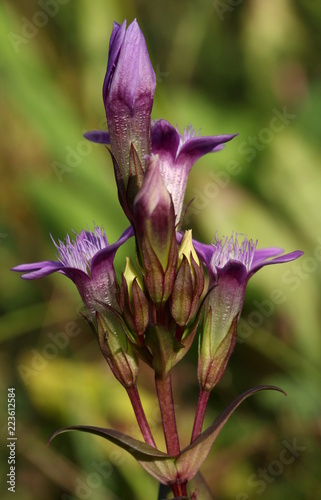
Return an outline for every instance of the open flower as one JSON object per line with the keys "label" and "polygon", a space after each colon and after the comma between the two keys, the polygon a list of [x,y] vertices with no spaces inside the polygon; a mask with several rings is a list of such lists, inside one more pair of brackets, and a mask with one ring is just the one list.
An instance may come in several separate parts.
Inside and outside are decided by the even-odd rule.
{"label": "open flower", "polygon": [[238,321],[243,307],[245,292],[248,281],[258,270],[267,265],[289,262],[298,258],[304,253],[300,251],[296,251],[283,255],[283,249],[277,248],[256,249],[257,244],[245,237],[241,243],[233,236],[222,240],[215,239],[212,245],[207,245],[194,241],[194,246],[199,256],[208,269],[211,289],[206,300],[204,311],[204,320],[199,351],[198,378],[201,388],[206,391],[210,391],[218,381],[224,372],[226,365],[234,347],[236,339]]}
{"label": "open flower", "polygon": [[224,144],[232,139],[237,135],[201,136],[196,135],[192,127],[186,128],[182,136],[167,120],[159,120],[152,126],[152,150],[153,154],[158,154],[159,158],[160,170],[166,186],[172,197],[174,205],[176,217],[176,222],[180,222],[188,176],[191,169],[195,162],[205,154],[221,150],[224,146]]}
{"label": "open flower", "polygon": [[22,275],[22,278],[28,280],[40,278],[56,272],[64,274],[74,282],[86,307],[90,320],[94,322],[97,309],[99,309],[99,302],[103,302],[111,306],[116,307],[117,303],[115,295],[117,284],[113,262],[116,252],[121,245],[126,242],[128,238],[132,236],[133,232],[131,227],[124,232],[116,243],[109,245],[104,231],[100,228],[96,227],[93,233],[88,231],[82,231],[79,235],[75,235],[75,239],[71,240],[68,234],[64,242],[54,243],[58,253],[58,262],[53,260],[19,265],[11,269],[14,271],[27,273]]}
{"label": "open flower", "polygon": [[[195,162],[204,155],[211,152],[216,152],[224,148],[224,144],[234,138],[237,134],[210,136],[201,136],[197,135],[192,127],[186,128],[182,136],[168,121],[162,119],[156,122],[151,129],[152,153],[158,155],[161,174],[166,187],[172,197],[176,216],[176,223],[180,223],[188,176],[190,171]],[[93,142],[105,144],[110,144],[111,140],[107,132],[93,131],[85,134],[85,137]]]}

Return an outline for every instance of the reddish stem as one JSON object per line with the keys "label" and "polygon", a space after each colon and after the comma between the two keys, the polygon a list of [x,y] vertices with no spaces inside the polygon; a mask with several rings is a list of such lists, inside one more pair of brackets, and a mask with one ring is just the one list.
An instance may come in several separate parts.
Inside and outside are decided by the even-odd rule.
{"label": "reddish stem", "polygon": [[186,496],[187,496],[187,490],[186,485],[187,487],[187,482],[183,482],[185,483],[176,483],[171,485],[171,488],[175,496],[175,497]]}
{"label": "reddish stem", "polygon": [[176,422],[173,399],[171,380],[170,373],[166,378],[161,378],[156,375],[155,378],[156,388],[161,412],[163,428],[166,444],[168,455],[175,456],[179,455],[180,451]]}
{"label": "reddish stem", "polygon": [[205,391],[202,389],[200,389],[199,399],[198,400],[196,412],[193,429],[191,441],[192,442],[201,434],[204,418],[210,393],[209,391]]}
{"label": "reddish stem", "polygon": [[146,443],[156,448],[156,445],[146,418],[144,410],[142,406],[138,390],[136,386],[132,386],[127,388],[126,389],[134,411],[136,418],[144,439]]}

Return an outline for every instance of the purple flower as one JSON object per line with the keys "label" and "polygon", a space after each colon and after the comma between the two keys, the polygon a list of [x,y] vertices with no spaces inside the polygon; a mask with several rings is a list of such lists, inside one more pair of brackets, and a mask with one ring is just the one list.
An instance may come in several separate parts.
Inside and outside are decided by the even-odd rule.
{"label": "purple flower", "polygon": [[224,144],[232,139],[237,135],[201,136],[196,135],[192,127],[186,128],[182,136],[168,121],[160,120],[153,125],[152,130],[152,152],[159,155],[160,170],[166,186],[172,197],[174,205],[176,217],[176,222],[180,221],[188,176],[191,169],[195,162],[205,154],[218,151],[224,148]]}
{"label": "purple flower", "polygon": [[227,273],[233,273],[239,277],[240,281],[248,281],[250,277],[263,267],[267,265],[288,262],[296,259],[303,255],[303,251],[295,251],[288,254],[282,255],[283,249],[276,247],[271,247],[263,249],[257,249],[257,241],[248,240],[246,236],[240,244],[238,238],[233,236],[220,240],[215,236],[211,245],[200,243],[193,239],[194,247],[206,266],[211,276],[212,283],[216,282],[219,277]]}
{"label": "purple flower", "polygon": [[[90,132],[84,135],[90,140],[101,143],[110,143],[115,169],[118,188],[121,192],[121,202],[127,189],[129,179],[136,176],[136,163],[133,167],[133,151],[140,165],[139,169],[144,171],[145,161],[144,156],[151,153],[151,113],[156,83],[156,77],[150,61],[145,39],[135,19],[126,30],[126,20],[121,25],[114,23],[113,31],[110,39],[107,69],[103,86],[103,99],[105,107],[108,127],[108,133],[96,131]],[[143,175],[140,175],[139,180],[141,186]]]}
{"label": "purple flower", "polygon": [[95,321],[95,314],[100,305],[97,301],[103,302],[117,308],[115,293],[117,288],[117,282],[113,262],[117,249],[133,235],[133,231],[131,227],[126,230],[115,244],[109,245],[104,230],[98,227],[96,227],[93,233],[88,231],[82,231],[79,236],[75,234],[74,241],[67,234],[65,242],[60,241],[54,244],[58,253],[58,261],[45,261],[28,264],[18,265],[11,270],[15,271],[27,273],[22,275],[22,279],[36,279],[46,276],[55,272],[59,272],[65,275],[74,282],[87,309],[91,321]]}
{"label": "purple flower", "polygon": [[232,236],[218,241],[216,237],[212,245],[207,245],[194,241],[194,246],[200,258],[206,266],[210,280],[210,290],[205,305],[203,330],[200,343],[198,372],[199,382],[203,390],[210,391],[218,381],[222,375],[235,344],[237,331],[237,325],[243,306],[246,287],[248,281],[258,270],[267,265],[289,262],[298,258],[304,253],[300,251],[295,251],[281,256],[283,249],[277,248],[256,249],[257,244],[245,237],[242,242]]}
{"label": "purple flower", "polygon": [[[224,148],[224,144],[234,138],[238,134],[213,136],[200,136],[195,133],[192,127],[186,128],[182,136],[170,123],[165,120],[159,120],[153,126],[151,130],[152,148],[152,153],[159,155],[159,161],[160,171],[167,189],[170,193],[172,197],[176,216],[176,223],[180,222],[188,177],[190,171],[195,162],[205,154],[218,151]],[[110,144],[110,139],[108,133],[103,132],[96,130],[85,134],[85,137],[93,142],[106,144]]]}
{"label": "purple flower", "polygon": [[145,40],[136,20],[134,20],[126,30],[126,20],[120,25],[115,22],[110,40],[107,70],[103,86],[103,99],[105,107],[108,127],[108,132],[98,131],[86,132],[85,137],[94,142],[109,144],[113,161],[120,202],[124,211],[132,223],[132,203],[143,182],[145,168],[145,156],[151,154],[151,114],[156,83],[156,77],[149,56]]}

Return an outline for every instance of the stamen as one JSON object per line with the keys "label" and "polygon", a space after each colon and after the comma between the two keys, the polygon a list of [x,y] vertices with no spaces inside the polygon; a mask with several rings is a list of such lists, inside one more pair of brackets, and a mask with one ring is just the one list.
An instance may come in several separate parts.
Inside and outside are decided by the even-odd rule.
{"label": "stamen", "polygon": [[58,260],[66,267],[70,267],[81,270],[89,275],[91,267],[91,261],[94,255],[102,249],[108,246],[107,238],[104,230],[97,226],[96,226],[93,232],[83,230],[79,235],[73,231],[75,239],[71,240],[69,235],[67,235],[64,242],[59,240],[57,244],[51,236],[53,242],[58,252]]}
{"label": "stamen", "polygon": [[229,261],[234,260],[241,262],[246,268],[249,271],[253,262],[254,254],[258,242],[253,243],[253,240],[248,240],[246,235],[241,243],[238,242],[237,235],[236,233],[235,239],[233,233],[230,238],[223,238],[219,240],[216,233],[211,243],[215,248],[211,260],[211,264],[213,268],[216,267],[221,268],[225,266]]}

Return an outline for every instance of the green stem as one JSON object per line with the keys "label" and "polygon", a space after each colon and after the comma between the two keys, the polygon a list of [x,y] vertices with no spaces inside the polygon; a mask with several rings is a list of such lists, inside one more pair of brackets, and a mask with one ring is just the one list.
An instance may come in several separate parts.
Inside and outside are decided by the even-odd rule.
{"label": "green stem", "polygon": [[199,399],[198,400],[196,412],[193,429],[191,441],[192,442],[201,434],[204,418],[210,393],[209,391],[205,391],[202,389],[200,389]]}
{"label": "green stem", "polygon": [[143,408],[141,402],[137,387],[133,386],[126,389],[134,411],[136,418],[144,439],[146,443],[156,448],[156,445],[153,437]]}
{"label": "green stem", "polygon": [[159,377],[156,373],[155,378],[156,388],[159,402],[166,445],[168,454],[172,456],[179,456],[180,450],[176,422],[173,399],[171,379],[171,375],[169,374],[164,378]]}

